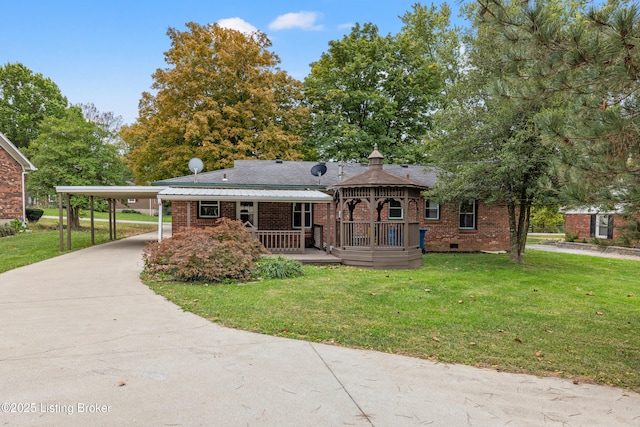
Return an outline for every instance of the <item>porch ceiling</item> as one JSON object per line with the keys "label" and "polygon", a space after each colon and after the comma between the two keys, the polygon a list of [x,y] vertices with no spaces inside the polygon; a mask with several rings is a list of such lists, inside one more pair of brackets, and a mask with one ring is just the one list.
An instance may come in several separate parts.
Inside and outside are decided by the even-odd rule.
{"label": "porch ceiling", "polygon": [[276,190],[254,189],[233,189],[211,188],[181,188],[171,187],[163,190],[158,193],[158,198],[162,200],[216,200],[239,201],[260,201],[283,202],[331,202],[332,196],[316,190]]}

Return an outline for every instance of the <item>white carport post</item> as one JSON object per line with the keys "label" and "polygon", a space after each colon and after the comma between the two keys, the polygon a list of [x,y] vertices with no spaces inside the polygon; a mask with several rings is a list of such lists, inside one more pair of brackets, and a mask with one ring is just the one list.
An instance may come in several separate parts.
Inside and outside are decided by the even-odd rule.
{"label": "white carport post", "polygon": [[163,235],[163,209],[161,196],[160,198],[159,195],[157,199],[158,201],[158,242],[162,241]]}

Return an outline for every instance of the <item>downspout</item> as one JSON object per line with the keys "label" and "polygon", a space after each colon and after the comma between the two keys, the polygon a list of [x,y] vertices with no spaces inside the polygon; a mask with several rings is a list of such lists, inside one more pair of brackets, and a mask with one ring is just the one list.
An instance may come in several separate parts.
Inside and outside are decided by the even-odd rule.
{"label": "downspout", "polygon": [[22,219],[23,227],[26,227],[26,192],[25,185],[26,181],[25,176],[29,173],[25,170],[23,165],[22,178],[21,176],[22,182],[22,188],[21,186],[22,194]]}

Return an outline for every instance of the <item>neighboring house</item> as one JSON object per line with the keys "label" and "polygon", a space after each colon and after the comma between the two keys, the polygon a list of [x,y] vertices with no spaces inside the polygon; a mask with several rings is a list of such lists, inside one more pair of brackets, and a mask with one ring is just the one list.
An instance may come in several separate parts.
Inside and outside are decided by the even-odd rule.
{"label": "neighboring house", "polygon": [[116,201],[116,211],[120,212],[128,210],[134,210],[142,214],[153,216],[158,215],[158,204],[157,199],[148,199],[130,198],[125,199]]}
{"label": "neighboring house", "polygon": [[[344,260],[345,251],[370,251],[378,253],[378,258],[392,260],[397,252],[413,253],[398,262],[416,266],[416,251],[452,252],[509,251],[509,226],[506,206],[488,205],[476,200],[444,205],[422,198],[421,191],[434,186],[437,180],[435,171],[418,165],[383,164],[383,157],[375,149],[367,164],[270,160],[236,160],[232,168],[169,179],[153,183],[166,188],[158,193],[159,200],[172,200],[172,232],[176,233],[186,228],[212,226],[220,216],[240,220],[273,252],[301,251],[305,247],[329,248]],[[372,258],[359,252],[351,265],[371,266]],[[311,170],[325,172],[321,175],[313,175]]]}
{"label": "neighboring house", "polygon": [[573,234],[578,239],[586,239],[595,238],[603,240],[617,240],[620,236],[619,226],[623,225],[624,221],[620,215],[620,209],[608,210],[603,210],[593,207],[573,209],[563,209],[565,216],[565,229],[567,234]]}
{"label": "neighboring house", "polygon": [[17,218],[24,220],[26,217],[25,208],[26,199],[25,188],[26,175],[31,171],[35,171],[36,167],[12,144],[4,134],[0,133],[0,224],[6,223]]}

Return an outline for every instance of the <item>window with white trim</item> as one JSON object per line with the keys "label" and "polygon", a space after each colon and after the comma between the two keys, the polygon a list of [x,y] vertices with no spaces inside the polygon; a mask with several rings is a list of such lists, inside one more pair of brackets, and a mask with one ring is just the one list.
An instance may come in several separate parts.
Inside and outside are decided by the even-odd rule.
{"label": "window with white trim", "polygon": [[220,201],[198,201],[198,218],[220,218]]}
{"label": "window with white trim", "polygon": [[608,239],[612,234],[612,227],[613,225],[610,216],[606,214],[596,215],[596,227],[595,234],[597,238]]}
{"label": "window with white trim", "polygon": [[459,209],[459,229],[464,230],[475,230],[477,227],[477,204],[475,200],[470,201],[466,201],[461,203]]}
{"label": "window with white trim", "polygon": [[[302,207],[303,203],[293,203],[293,229],[301,229],[301,222],[302,216],[301,218]],[[305,229],[311,229],[313,224],[312,223],[312,203],[304,203],[305,225]]]}
{"label": "window with white trim", "polygon": [[425,220],[439,220],[440,218],[440,205],[437,203],[433,201],[429,200],[425,200],[425,204],[424,217]]}
{"label": "window with white trim", "polygon": [[403,212],[402,205],[401,201],[392,199],[389,200],[388,209],[388,219],[393,220],[402,220],[403,218]]}
{"label": "window with white trim", "polygon": [[132,204],[137,202],[137,199],[133,199],[129,198],[128,200],[127,198],[127,203]]}

